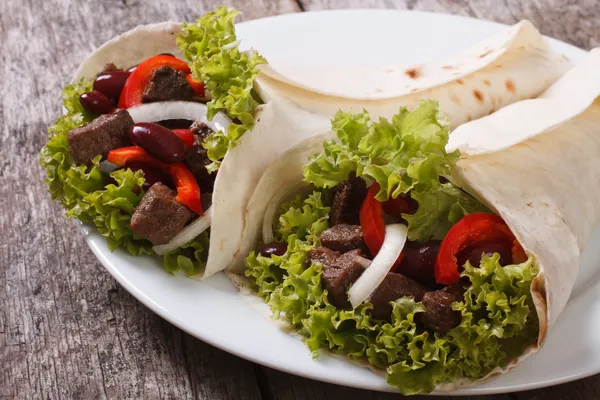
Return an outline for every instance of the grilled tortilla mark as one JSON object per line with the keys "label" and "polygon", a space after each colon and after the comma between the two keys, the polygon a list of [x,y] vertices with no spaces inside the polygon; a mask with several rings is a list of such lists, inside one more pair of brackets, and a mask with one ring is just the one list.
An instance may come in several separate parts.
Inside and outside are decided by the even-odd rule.
{"label": "grilled tortilla mark", "polygon": [[493,50],[488,48],[485,52],[480,55],[479,54],[479,58],[483,58],[487,56],[493,52]]}
{"label": "grilled tortilla mark", "polygon": [[515,92],[516,94],[516,87],[514,81],[510,80],[512,79],[507,79],[505,82],[505,86],[508,91],[514,94]]}
{"label": "grilled tortilla mark", "polygon": [[405,71],[405,74],[409,76],[412,79],[416,79],[420,77],[421,73],[420,68],[422,67],[414,67]]}
{"label": "grilled tortilla mark", "polygon": [[479,103],[483,103],[484,99],[484,94],[480,91],[478,89],[474,89],[473,92],[474,97],[476,98]]}
{"label": "grilled tortilla mark", "polygon": [[457,79],[456,82],[457,84],[464,85],[464,81],[461,79]]}
{"label": "grilled tortilla mark", "polygon": [[484,85],[489,86],[491,86],[491,82],[490,81],[486,79],[487,80],[483,80]]}
{"label": "grilled tortilla mark", "polygon": [[460,98],[454,94],[450,95],[450,100],[456,104],[460,106],[461,104]]}

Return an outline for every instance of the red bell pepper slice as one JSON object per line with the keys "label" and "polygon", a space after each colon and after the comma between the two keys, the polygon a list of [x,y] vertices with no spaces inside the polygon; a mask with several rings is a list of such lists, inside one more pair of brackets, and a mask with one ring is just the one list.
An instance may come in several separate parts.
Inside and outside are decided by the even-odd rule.
{"label": "red bell pepper slice", "polygon": [[366,196],[361,206],[359,215],[360,219],[360,224],[362,229],[365,242],[373,256],[377,254],[381,248],[385,237],[385,223],[383,217],[383,210],[382,203],[375,198],[375,196],[379,190],[379,185],[376,183],[370,187]]}
{"label": "red bell pepper slice", "polygon": [[109,151],[107,160],[110,162],[125,168],[129,164],[146,165],[157,168],[169,174],[177,190],[176,200],[200,215],[204,214],[202,209],[200,188],[194,176],[191,172],[182,162],[170,163],[166,163],[152,156],[139,146],[130,146]]}
{"label": "red bell pepper slice", "polygon": [[167,66],[175,70],[190,74],[190,69],[187,63],[174,57],[167,55],[159,55],[150,58],[140,63],[137,67],[129,76],[122,90],[119,100],[119,108],[129,108],[137,105],[142,104],[143,93],[145,88],[150,81],[155,70],[163,66]]}
{"label": "red bell pepper slice", "polygon": [[[383,243],[385,236],[385,223],[383,217],[384,210],[391,214],[398,215],[404,212],[410,211],[412,207],[408,201],[402,198],[391,199],[382,203],[375,198],[380,189],[380,185],[376,183],[371,185],[361,207],[359,217],[364,239],[370,251],[373,256],[377,255]],[[393,268],[397,267],[401,262],[404,257],[403,251],[394,264]]]}
{"label": "red bell pepper slice", "polygon": [[189,83],[193,90],[195,96],[203,98],[205,97],[205,86],[203,82],[197,80],[190,74],[189,74],[185,76],[188,83]]}
{"label": "red bell pepper slice", "polygon": [[434,271],[436,282],[440,284],[450,285],[455,284],[459,281],[460,275],[457,255],[463,250],[481,243],[488,242],[504,242],[513,243],[512,250],[513,262],[521,262],[527,259],[526,254],[505,222],[498,216],[490,213],[478,212],[466,216],[457,222],[449,231],[440,246],[437,257]]}
{"label": "red bell pepper slice", "polygon": [[192,147],[194,143],[194,135],[192,131],[188,129],[173,129],[172,131],[179,137],[182,139],[185,145],[188,149]]}

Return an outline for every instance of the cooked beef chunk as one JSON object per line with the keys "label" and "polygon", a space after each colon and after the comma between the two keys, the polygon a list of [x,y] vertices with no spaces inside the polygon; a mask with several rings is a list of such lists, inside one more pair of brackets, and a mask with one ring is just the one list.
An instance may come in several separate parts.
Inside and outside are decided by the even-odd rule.
{"label": "cooked beef chunk", "polygon": [[426,309],[425,313],[421,314],[421,322],[425,327],[441,333],[445,333],[451,329],[459,325],[461,321],[461,316],[460,312],[453,310],[451,306],[452,302],[463,301],[464,289],[461,285],[452,285],[439,290],[426,293],[423,297],[422,302]]}
{"label": "cooked beef chunk", "polygon": [[161,183],[155,183],[146,193],[137,207],[131,219],[130,228],[140,236],[145,238],[151,241],[153,245],[166,244],[177,234],[183,229],[188,220],[192,217],[193,213],[185,206],[175,200],[176,192]]}
{"label": "cooked beef chunk", "polygon": [[423,244],[416,242],[412,242],[408,241],[403,248],[404,258],[398,267],[395,272],[399,273],[420,283],[433,289],[436,285],[434,274],[434,268],[440,244],[440,241],[430,241]]}
{"label": "cooked beef chunk", "polygon": [[344,253],[354,249],[361,249],[366,250],[366,246],[363,239],[363,234],[360,225],[338,224],[324,231],[321,235],[320,240],[322,245],[331,249]]}
{"label": "cooked beef chunk", "polygon": [[310,260],[318,262],[323,265],[323,269],[333,267],[333,266],[337,259],[340,255],[340,253],[324,247],[319,247],[317,248],[311,249],[309,257]]}
{"label": "cooked beef chunk", "polygon": [[204,139],[210,135],[213,131],[209,126],[202,122],[198,121],[194,121],[189,128],[194,134],[199,136],[203,139]]}
{"label": "cooked beef chunk", "polygon": [[405,296],[414,298],[416,301],[420,301],[426,293],[427,289],[413,280],[397,273],[389,272],[381,284],[372,295],[370,301],[373,305],[371,312],[372,316],[377,319],[389,321],[391,319],[392,307],[391,302]]}
{"label": "cooked beef chunk", "polygon": [[[216,178],[216,173],[209,173],[205,167],[212,162],[208,159],[207,150],[202,146],[203,138],[200,134],[194,134],[194,142],[191,148],[188,149],[186,155],[185,163],[190,170],[194,175],[203,192],[212,192],[213,190],[214,182]],[[191,129],[194,125],[192,123]]]}
{"label": "cooked beef chunk", "polygon": [[162,66],[154,71],[149,83],[144,90],[142,99],[143,103],[147,103],[161,101],[170,101],[181,100],[188,101],[192,99],[194,93],[192,88],[187,81],[183,72],[175,70],[167,66]]}
{"label": "cooked beef chunk", "polygon": [[111,150],[129,145],[128,136],[128,132],[130,128],[134,123],[127,110],[119,109],[112,114],[101,115],[85,126],[71,130],[68,135],[68,140],[72,156],[76,164],[88,164],[96,155],[101,155],[105,159]]}
{"label": "cooked beef chunk", "polygon": [[192,120],[182,119],[171,119],[169,120],[164,120],[158,121],[158,123],[166,128],[171,130],[176,129],[189,129],[193,122]]}
{"label": "cooked beef chunk", "polygon": [[99,75],[108,74],[106,73],[121,71],[123,70],[119,68],[113,63],[108,63],[107,65],[106,63]]}
{"label": "cooked beef chunk", "polygon": [[361,177],[352,177],[333,188],[333,197],[330,215],[330,226],[341,224],[349,224],[356,225],[360,224],[359,217],[360,208],[367,192],[366,182]]}
{"label": "cooked beef chunk", "polygon": [[338,257],[336,261],[329,267],[323,265],[322,280],[323,287],[328,291],[328,298],[330,303],[339,308],[350,308],[351,306],[348,300],[347,291],[349,285],[357,280],[365,269],[355,262],[356,257],[364,255],[361,249],[357,249],[348,252]]}

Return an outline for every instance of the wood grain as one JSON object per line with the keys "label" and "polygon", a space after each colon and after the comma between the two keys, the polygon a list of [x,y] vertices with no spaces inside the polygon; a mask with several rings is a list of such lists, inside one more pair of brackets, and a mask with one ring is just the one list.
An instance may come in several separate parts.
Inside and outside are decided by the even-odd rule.
{"label": "wood grain", "polygon": [[600,2],[595,0],[446,0],[300,0],[304,10],[308,11],[341,8],[382,8],[414,10],[445,13],[471,17],[499,22],[507,24],[512,24],[524,19],[528,19],[536,25],[543,34],[568,42],[582,48],[587,49],[600,46],[600,30],[598,26],[600,19]]}
{"label": "wood grain", "polygon": [[[0,103],[0,399],[224,399],[391,399],[399,396],[346,388],[294,376],[255,365],[203,343],[169,324],[145,308],[115,282],[93,256],[73,222],[65,220],[62,209],[50,201],[43,184],[44,174],[38,163],[38,152],[46,140],[46,126],[60,114],[59,93],[81,59],[104,41],[139,24],[171,19],[188,21],[221,3],[207,0],[108,0],[104,1],[50,0],[2,0],[0,4]],[[586,48],[600,45],[600,5],[597,1],[523,0],[494,1],[408,0],[300,0],[234,0],[224,2],[243,11],[242,20],[305,10],[347,7],[377,7],[413,9],[445,12],[511,23],[523,18],[531,19],[544,33]],[[600,397],[600,378],[595,377],[557,387],[518,394],[483,397],[488,400],[528,399],[590,399]]]}

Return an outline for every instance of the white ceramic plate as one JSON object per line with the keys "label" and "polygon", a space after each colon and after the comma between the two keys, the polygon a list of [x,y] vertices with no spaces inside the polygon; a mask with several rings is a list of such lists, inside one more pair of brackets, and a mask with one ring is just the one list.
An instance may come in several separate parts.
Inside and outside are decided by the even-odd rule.
{"label": "white ceramic plate", "polygon": [[[326,355],[314,360],[301,341],[282,332],[238,294],[231,282],[222,273],[202,282],[179,276],[170,276],[161,269],[158,261],[149,257],[133,257],[122,251],[110,252],[103,238],[93,230],[85,229],[87,242],[96,256],[121,285],[144,304],[165,319],[202,340],[233,354],[276,369],[319,380],[367,389],[391,391],[384,378],[368,370]],[[295,61],[300,63],[411,64],[433,60],[461,50],[502,29],[502,25],[483,21],[438,14],[376,10],[343,11],[293,14],[247,22],[237,26],[244,47],[256,47],[275,65],[278,60]],[[569,304],[550,333],[545,347],[541,352],[525,361],[516,371],[494,379],[483,385],[459,391],[454,394],[486,394],[526,390],[566,382],[600,372],[600,282],[596,267],[600,264],[600,230],[596,230],[582,258],[580,274]],[[580,59],[584,51],[552,39],[552,45],[574,60]]]}

